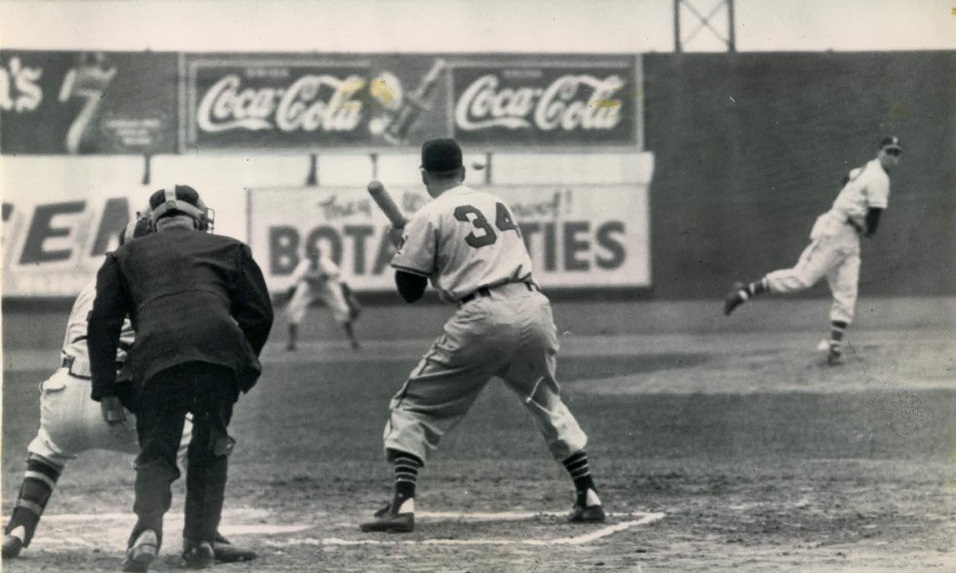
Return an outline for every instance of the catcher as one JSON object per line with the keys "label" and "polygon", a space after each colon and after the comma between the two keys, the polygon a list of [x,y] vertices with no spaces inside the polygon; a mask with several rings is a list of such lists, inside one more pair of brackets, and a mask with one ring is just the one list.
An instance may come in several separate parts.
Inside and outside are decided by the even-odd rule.
{"label": "catcher", "polygon": [[353,350],[361,349],[352,325],[362,311],[358,301],[348,285],[341,277],[340,269],[317,245],[311,244],[306,249],[306,257],[302,259],[293,272],[293,285],[288,289],[286,313],[288,325],[287,351],[295,351],[297,347],[298,328],[305,316],[308,307],[316,301],[320,301],[330,308],[334,319],[344,330]]}
{"label": "catcher", "polygon": [[[135,454],[139,451],[134,414],[129,411],[133,394],[130,372],[126,367],[127,353],[132,345],[134,333],[129,319],[123,323],[116,360],[119,376],[119,395],[126,408],[126,422],[112,425],[106,418],[107,412],[90,398],[90,372],[87,342],[87,322],[95,295],[95,281],[91,281],[76,298],[70,314],[61,352],[61,367],[40,385],[40,424],[36,437],[28,444],[27,466],[14,508],[6,528],[2,549],[3,560],[16,558],[30,543],[57,482],[68,462],[83,452],[96,449]],[[213,548],[216,560],[223,562],[247,561],[256,558],[256,552],[232,545],[221,535],[217,535]],[[146,219],[129,224],[120,238],[121,245],[148,232]],[[192,424],[188,419],[183,431],[179,452],[184,456],[190,442]]]}

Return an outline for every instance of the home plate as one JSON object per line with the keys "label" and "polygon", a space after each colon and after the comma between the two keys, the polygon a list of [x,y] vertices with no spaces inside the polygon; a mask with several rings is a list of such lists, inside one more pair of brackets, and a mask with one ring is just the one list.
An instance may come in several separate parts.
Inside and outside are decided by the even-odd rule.
{"label": "home plate", "polygon": [[[345,539],[336,537],[316,538],[295,538],[280,540],[271,540],[266,543],[273,547],[287,547],[300,545],[329,546],[395,545],[440,545],[444,546],[457,545],[526,545],[537,546],[560,545],[583,545],[635,527],[648,525],[664,518],[666,514],[661,512],[651,513],[608,513],[609,517],[622,518],[621,522],[604,526],[576,536],[550,539],[492,538],[458,539],[391,539],[385,540],[373,538],[353,539]],[[441,521],[513,521],[532,519],[538,517],[565,517],[567,512],[503,512],[499,513],[481,512],[470,513],[462,512],[415,512],[416,522]]]}

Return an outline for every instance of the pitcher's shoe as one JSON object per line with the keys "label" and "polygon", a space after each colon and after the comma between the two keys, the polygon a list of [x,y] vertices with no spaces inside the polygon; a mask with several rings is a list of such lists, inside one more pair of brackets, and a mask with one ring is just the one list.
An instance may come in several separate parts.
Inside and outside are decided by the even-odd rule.
{"label": "pitcher's shoe", "polygon": [[597,523],[606,521],[606,516],[599,498],[593,489],[589,489],[586,494],[584,500],[580,500],[576,502],[568,516],[568,521],[575,523]]}
{"label": "pitcher's shoe", "polygon": [[123,562],[123,572],[144,573],[148,571],[149,566],[156,557],[159,549],[159,541],[157,533],[148,529],[141,532],[126,551],[126,556]]}
{"label": "pitcher's shoe", "polygon": [[359,524],[362,532],[380,532],[401,533],[414,531],[414,498],[407,498],[401,504],[396,510],[394,501],[385,505],[374,514],[375,520]]}
{"label": "pitcher's shoe", "polygon": [[825,353],[828,366],[835,366],[843,363],[843,358],[842,344],[828,339],[821,340],[817,346],[818,351]]}
{"label": "pitcher's shoe", "polygon": [[843,357],[842,346],[838,343],[831,343],[828,350],[827,355],[827,362],[829,366],[834,366],[839,365],[843,363]]}
{"label": "pitcher's shoe", "polygon": [[5,559],[10,559],[18,557],[24,546],[25,530],[24,526],[18,526],[9,532],[5,537],[2,544],[2,557]]}
{"label": "pitcher's shoe", "polygon": [[257,553],[250,549],[234,545],[218,532],[212,544],[215,560],[226,563],[249,561],[257,558]]}
{"label": "pitcher's shoe", "polygon": [[745,302],[749,297],[746,291],[746,285],[739,282],[733,284],[730,292],[726,295],[724,303],[724,314],[729,315],[739,306]]}

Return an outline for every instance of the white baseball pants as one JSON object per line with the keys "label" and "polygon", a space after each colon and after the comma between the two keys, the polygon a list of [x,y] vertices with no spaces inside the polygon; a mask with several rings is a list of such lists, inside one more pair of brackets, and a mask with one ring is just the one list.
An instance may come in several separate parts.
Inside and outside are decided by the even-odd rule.
{"label": "white baseball pants", "polygon": [[765,276],[770,292],[783,293],[795,292],[809,288],[826,276],[833,299],[830,314],[830,321],[852,322],[858,294],[858,285],[860,266],[860,237],[855,228],[843,221],[836,215],[828,212],[820,216],[816,221],[810,235],[811,243],[803,252],[794,268],[772,271]]}
{"label": "white baseball pants", "polygon": [[[28,447],[29,454],[40,457],[61,467],[84,451],[98,449],[133,454],[139,453],[135,416],[127,410],[127,420],[120,424],[110,425],[103,419],[100,403],[91,399],[90,380],[74,377],[66,367],[59,369],[49,378],[40,384],[40,424],[37,434]],[[191,424],[187,419],[179,453],[183,455],[191,437]]]}
{"label": "white baseball pants", "polygon": [[461,306],[443,327],[443,331],[410,374],[400,391],[391,399],[390,416],[384,431],[384,447],[411,453],[423,461],[436,449],[442,437],[460,422],[491,377],[499,377],[519,397],[541,433],[552,456],[559,462],[585,449],[587,437],[561,398],[555,375],[558,341],[550,303],[542,293],[529,290],[522,282],[492,288],[490,296],[478,298]]}

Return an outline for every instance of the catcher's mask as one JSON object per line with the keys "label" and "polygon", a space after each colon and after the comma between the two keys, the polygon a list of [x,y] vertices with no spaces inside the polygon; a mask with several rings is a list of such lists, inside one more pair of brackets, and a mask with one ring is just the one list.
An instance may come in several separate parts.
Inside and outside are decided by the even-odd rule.
{"label": "catcher's mask", "polygon": [[155,230],[157,221],[164,217],[176,215],[185,215],[193,219],[197,230],[211,233],[214,228],[215,213],[213,209],[207,207],[200,197],[197,191],[188,185],[173,185],[154,192],[149,201],[150,210],[148,214],[152,229]]}

